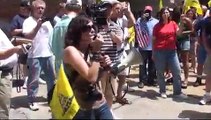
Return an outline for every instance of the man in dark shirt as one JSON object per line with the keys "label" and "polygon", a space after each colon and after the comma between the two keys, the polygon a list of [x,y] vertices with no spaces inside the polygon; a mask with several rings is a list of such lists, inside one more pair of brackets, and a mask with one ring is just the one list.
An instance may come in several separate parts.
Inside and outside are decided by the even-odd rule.
{"label": "man in dark shirt", "polygon": [[[204,47],[202,39],[202,27],[204,23],[204,19],[203,17],[201,18],[199,17],[194,27],[194,29],[198,34],[198,38],[197,53],[197,64],[198,62],[197,69],[197,77],[195,82],[194,85],[196,87],[200,85],[202,85],[202,76],[204,64],[207,54]],[[204,11],[204,17],[205,15],[206,11],[205,13]]]}
{"label": "man in dark shirt", "polygon": [[[206,75],[205,89],[205,93],[202,99],[201,101],[200,99],[200,104],[203,105],[208,104],[206,103],[211,102],[211,93],[210,95],[211,89],[211,80],[210,82],[211,76],[211,72],[210,74],[211,68],[211,13],[209,13],[209,15],[205,20],[204,18],[204,22],[202,28],[202,41],[206,51],[207,52],[207,56],[204,64],[204,71],[203,71]],[[210,9],[211,11],[211,8]]]}
{"label": "man in dark shirt", "polygon": [[[14,16],[10,24],[10,34],[13,38],[14,36],[18,37],[24,37],[24,35],[22,33],[22,28],[24,20],[29,17],[30,13],[30,0],[21,0],[20,5],[19,12],[18,14]],[[23,73],[25,78],[23,79],[28,79],[27,78],[28,74],[27,73],[27,67],[26,62],[27,58],[27,54],[23,54],[25,53],[21,54],[20,53],[18,60],[19,58],[19,63],[23,64],[24,65],[20,67],[23,67]],[[26,85],[27,81],[25,80],[25,84],[24,84],[23,88],[26,88]]]}
{"label": "man in dark shirt", "polygon": [[11,31],[11,35],[14,36],[24,37],[22,33],[22,26],[25,19],[29,16],[30,12],[30,1],[28,0],[22,0],[20,4],[20,6],[19,13],[15,16],[14,17],[11,22],[11,29],[10,27]]}

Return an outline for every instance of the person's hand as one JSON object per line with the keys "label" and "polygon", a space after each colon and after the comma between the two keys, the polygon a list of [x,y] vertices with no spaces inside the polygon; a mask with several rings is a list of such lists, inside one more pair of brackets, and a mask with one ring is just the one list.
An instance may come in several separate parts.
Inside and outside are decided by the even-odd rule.
{"label": "person's hand", "polygon": [[191,22],[191,20],[184,14],[183,13],[180,17],[181,21],[184,23]]}
{"label": "person's hand", "polygon": [[37,21],[37,26],[38,28],[41,27],[41,26],[43,22],[42,18],[39,18]]}
{"label": "person's hand", "polygon": [[100,51],[102,45],[104,41],[103,36],[99,34],[97,34],[93,40],[93,41],[94,42],[90,43],[91,51],[94,52]]}
{"label": "person's hand", "polygon": [[19,54],[23,53],[22,47],[23,46],[19,45],[14,47],[15,53]]}
{"label": "person's hand", "polygon": [[123,2],[121,3],[123,12],[126,13],[131,12],[130,3],[128,2]]}
{"label": "person's hand", "polygon": [[102,67],[106,67],[110,66],[112,62],[109,56],[107,55],[101,55],[100,62],[100,63]]}

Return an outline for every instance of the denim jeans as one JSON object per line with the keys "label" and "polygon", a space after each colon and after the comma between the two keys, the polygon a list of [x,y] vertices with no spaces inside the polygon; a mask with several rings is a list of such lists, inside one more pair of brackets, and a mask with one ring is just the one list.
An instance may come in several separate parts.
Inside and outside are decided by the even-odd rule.
{"label": "denim jeans", "polygon": [[154,51],[153,55],[154,57],[155,65],[157,72],[157,78],[160,90],[160,93],[166,93],[166,85],[165,80],[164,73],[167,67],[169,68],[173,76],[173,94],[176,95],[181,94],[181,70],[178,57],[176,50],[156,50],[158,51]]}
{"label": "denim jeans", "polygon": [[[152,51],[147,51],[139,50],[143,58],[143,65],[140,65],[139,68],[139,81],[141,82],[145,81],[146,83],[146,81],[150,82],[154,82],[154,80],[156,77],[156,71],[154,61],[152,59]],[[148,68],[147,66],[148,64]]]}
{"label": "denim jeans", "polygon": [[197,54],[197,60],[198,64],[199,64],[203,65],[205,62],[207,55],[207,53],[204,46],[202,45],[198,45]]}
{"label": "denim jeans", "polygon": [[100,107],[96,109],[86,110],[79,110],[75,117],[72,119],[91,119],[89,120],[97,119],[101,119],[99,120],[104,119],[109,119],[109,120],[113,119],[113,117],[109,107],[106,102],[105,104],[104,104]]}
{"label": "denim jeans", "polygon": [[38,91],[38,81],[40,77],[40,76],[42,69],[44,73],[46,78],[47,88],[48,93],[54,85],[55,83],[55,76],[53,66],[53,58],[51,57],[40,57],[38,58],[28,58],[27,63],[27,64],[29,67],[29,72],[27,84],[27,93],[29,102],[32,103],[34,102],[34,99]]}

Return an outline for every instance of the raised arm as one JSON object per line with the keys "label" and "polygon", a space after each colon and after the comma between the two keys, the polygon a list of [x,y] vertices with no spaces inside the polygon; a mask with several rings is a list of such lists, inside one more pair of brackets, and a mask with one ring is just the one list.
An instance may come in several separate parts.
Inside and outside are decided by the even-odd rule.
{"label": "raised arm", "polygon": [[67,47],[64,51],[64,63],[68,64],[72,66],[74,70],[76,70],[83,78],[92,83],[95,83],[97,79],[98,75],[99,68],[100,66],[99,62],[94,61],[90,63],[90,65],[89,67],[79,51],[74,47],[71,46]]}

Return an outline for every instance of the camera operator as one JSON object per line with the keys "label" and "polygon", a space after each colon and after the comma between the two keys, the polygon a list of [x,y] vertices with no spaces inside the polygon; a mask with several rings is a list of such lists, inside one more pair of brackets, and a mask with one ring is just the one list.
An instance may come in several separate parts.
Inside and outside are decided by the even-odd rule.
{"label": "camera operator", "polygon": [[[104,39],[104,43],[102,45],[101,50],[101,54],[108,55],[110,58],[112,62],[112,64],[116,64],[115,63],[120,61],[120,56],[118,52],[118,46],[122,46],[121,45],[123,41],[123,32],[120,26],[113,22],[110,17],[112,13],[114,10],[114,5],[119,3],[118,1],[114,0],[111,1],[103,0],[103,4],[107,4],[104,9],[105,9],[105,16],[104,16],[107,22],[108,23],[104,24],[99,25],[98,23],[98,26],[100,26],[98,30],[99,30],[99,34],[101,34],[102,35]],[[101,77],[100,79],[103,92],[110,108],[111,108],[113,102],[115,83],[117,81],[113,80],[116,79],[111,75],[109,70],[107,69],[103,69],[105,70],[101,71]]]}
{"label": "camera operator", "polygon": [[80,15],[75,18],[73,18],[68,27],[65,39],[64,59],[63,59],[65,72],[72,87],[76,99],[80,106],[80,110],[73,119],[113,119],[112,115],[104,97],[97,84],[98,80],[98,75],[100,67],[110,66],[111,62],[109,56],[105,55],[97,58],[90,55],[94,52],[99,52],[101,46],[104,41],[102,35],[96,34],[93,23],[90,19],[82,15]]}
{"label": "camera operator", "polygon": [[28,53],[27,65],[29,66],[29,73],[27,85],[27,91],[29,108],[34,111],[39,110],[39,108],[35,102],[34,104],[34,100],[38,90],[38,82],[42,69],[46,77],[47,82],[47,87],[48,93],[54,84],[55,78],[53,66],[53,59],[52,57],[53,55],[50,49],[49,44],[49,37],[53,30],[53,28],[50,22],[46,20],[43,16],[46,7],[46,3],[42,0],[34,0],[32,3],[32,15],[25,20],[23,24],[23,33],[25,37],[32,40],[32,46]]}
{"label": "camera operator", "polygon": [[[1,71],[0,86],[0,118],[3,119],[9,119],[9,110],[10,106],[11,88],[11,81],[10,81],[12,78],[11,73],[13,69],[10,65],[6,64],[8,65],[3,66],[1,65],[0,70]],[[14,47],[10,42],[8,38],[2,30],[0,28],[0,38],[1,36],[0,43],[0,60],[8,60],[7,58],[11,57],[12,56],[16,53],[22,53],[22,47],[19,45]],[[9,42],[8,44],[4,44],[5,42]],[[2,64],[2,61],[0,61],[1,64]],[[17,58],[15,61],[17,62]],[[7,46],[11,46],[12,47],[10,47]],[[8,48],[7,48],[5,47],[9,47]]]}

